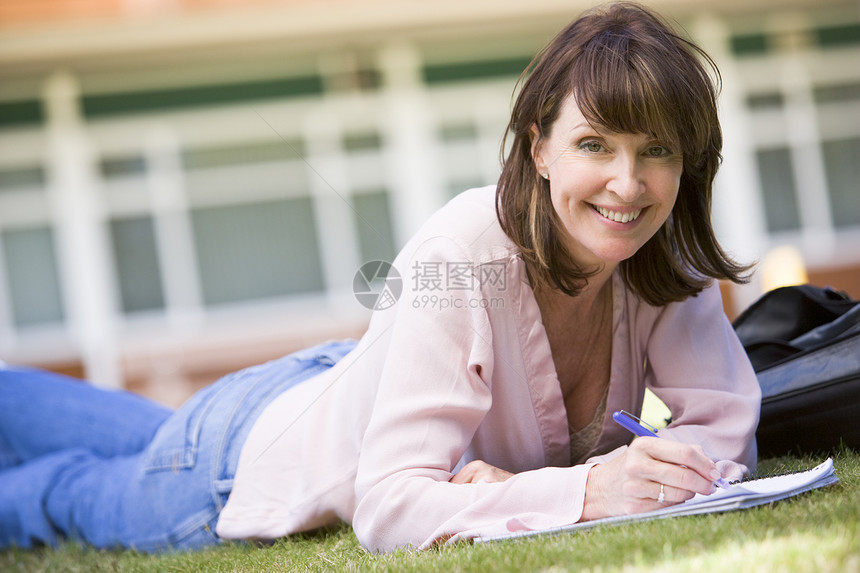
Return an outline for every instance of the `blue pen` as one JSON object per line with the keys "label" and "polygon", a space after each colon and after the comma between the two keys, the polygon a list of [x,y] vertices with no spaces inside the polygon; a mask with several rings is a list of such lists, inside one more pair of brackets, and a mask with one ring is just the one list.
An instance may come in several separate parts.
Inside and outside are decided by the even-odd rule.
{"label": "blue pen", "polygon": [[[614,412],[612,416],[614,421],[629,431],[637,436],[658,437],[656,428],[645,422],[636,416],[626,411],[623,410]],[[713,483],[718,486],[724,488],[730,487],[730,483],[722,478],[720,478]]]}

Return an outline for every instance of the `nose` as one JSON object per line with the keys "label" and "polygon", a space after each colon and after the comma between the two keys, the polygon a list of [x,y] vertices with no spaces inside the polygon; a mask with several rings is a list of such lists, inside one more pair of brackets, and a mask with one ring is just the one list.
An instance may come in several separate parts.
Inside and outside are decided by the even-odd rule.
{"label": "nose", "polygon": [[621,200],[627,203],[631,203],[637,199],[645,190],[645,186],[638,157],[627,154],[619,154],[612,162],[608,180],[606,184],[606,188]]}

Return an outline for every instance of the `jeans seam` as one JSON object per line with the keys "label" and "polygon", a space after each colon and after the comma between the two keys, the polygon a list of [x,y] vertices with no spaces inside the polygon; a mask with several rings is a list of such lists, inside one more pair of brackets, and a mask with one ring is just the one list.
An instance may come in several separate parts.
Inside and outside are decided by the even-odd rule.
{"label": "jeans seam", "polygon": [[[220,476],[230,442],[227,438],[233,425],[236,415],[239,410],[244,399],[261,383],[259,379],[254,385],[250,387],[237,402],[230,415],[230,421],[223,425],[222,433],[217,442],[217,450],[213,456],[213,462],[210,468],[210,494],[218,514],[223,508],[226,502],[221,497],[229,497],[229,492],[218,491],[216,484],[224,481],[224,477]],[[307,381],[331,366],[317,362],[316,365],[301,371],[303,381]],[[258,405],[252,419],[247,422],[252,426],[264,409],[265,405]],[[290,382],[287,390],[296,384],[294,377],[278,385],[280,387]],[[231,470],[234,478],[237,467],[232,467]],[[240,452],[243,444],[236,444]],[[285,391],[278,389],[277,395]],[[243,441],[248,438],[246,433]],[[235,464],[238,466],[238,457]]]}
{"label": "jeans seam", "polygon": [[196,418],[190,427],[186,426],[182,436],[183,440],[182,446],[148,453],[144,460],[143,469],[144,473],[149,473],[169,470],[175,472],[194,467],[199,450],[199,438],[204,421],[217,402],[219,395],[228,390],[228,386],[226,384],[216,390],[214,395],[206,397],[206,402],[200,405],[200,410],[196,410],[192,415]]}
{"label": "jeans seam", "polygon": [[170,533],[168,537],[175,545],[179,546],[181,542],[201,529],[207,529],[214,538],[218,539],[214,526],[208,527],[211,522],[216,521],[220,511],[216,508],[211,509],[207,508],[195,514],[180,524]]}

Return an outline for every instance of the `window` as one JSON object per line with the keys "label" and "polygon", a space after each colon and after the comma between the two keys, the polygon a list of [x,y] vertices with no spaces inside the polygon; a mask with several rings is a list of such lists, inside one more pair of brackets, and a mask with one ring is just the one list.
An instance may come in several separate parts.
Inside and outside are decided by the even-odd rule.
{"label": "window", "polygon": [[123,177],[142,177],[146,171],[146,163],[143,157],[139,155],[129,156],[111,158],[102,158],[99,162],[99,169],[102,175],[107,179]]}
{"label": "window", "polygon": [[45,178],[44,169],[40,166],[24,166],[26,167],[6,168],[0,170],[0,193],[10,190],[17,189],[28,189],[41,188],[44,186]]}
{"label": "window", "polygon": [[225,166],[251,165],[270,162],[281,162],[287,160],[300,159],[305,153],[302,141],[297,139],[291,141],[277,140],[239,143],[232,145],[226,145],[188,149],[183,152],[183,162],[187,170],[227,167]]}
{"label": "window", "polygon": [[302,198],[257,203],[197,208],[191,212],[192,228],[198,256],[199,275],[204,303],[208,305],[323,290],[323,282],[316,228],[311,200],[306,197]]}
{"label": "window", "polygon": [[42,106],[41,102],[35,99],[0,102],[0,128],[25,126],[41,124],[44,120]]}
{"label": "window", "polygon": [[[764,222],[768,232],[818,236],[823,233],[836,236],[847,228],[860,226],[860,111],[860,78],[855,67],[843,63],[854,61],[860,44],[860,24],[853,22],[834,25],[832,20],[829,26],[811,22],[808,28],[772,29],[768,33],[733,37],[733,45],[738,56],[738,62],[751,89],[745,99],[755,126],[750,132],[757,142],[755,155],[764,207]],[[812,212],[803,211],[802,204],[808,204]]]}
{"label": "window", "polygon": [[110,229],[116,273],[122,309],[127,313],[145,310],[159,309],[165,307],[152,218],[146,217],[111,220]]}
{"label": "window", "polygon": [[793,175],[790,154],[788,148],[777,148],[757,151],[757,160],[759,169],[760,183],[764,199],[765,206],[767,227],[770,232],[775,232],[800,229],[799,214],[796,195],[796,187]]}
{"label": "window", "polygon": [[[322,79],[315,75],[279,78],[243,83],[230,83],[201,86],[188,86],[142,91],[84,95],[81,100],[84,115],[90,119],[129,114],[222,105],[235,104],[264,99],[281,99],[293,97],[316,96],[322,93]],[[0,120],[4,109],[0,106]],[[23,102],[16,105],[22,106],[30,102]]]}
{"label": "window", "polygon": [[397,251],[393,235],[388,194],[383,190],[373,192],[353,196],[353,202],[356,213],[356,226],[362,263],[374,260],[392,261]]}
{"label": "window", "polygon": [[823,142],[823,152],[830,196],[833,222],[836,227],[855,226],[860,225],[860,137],[844,140]]}
{"label": "window", "polygon": [[518,77],[531,62],[531,57],[512,57],[503,59],[490,59],[477,61],[449,62],[437,64],[429,64],[424,67],[424,81],[429,85],[454,82],[472,82],[492,79],[500,77]]}
{"label": "window", "polygon": [[49,323],[58,323],[63,321],[64,313],[59,283],[52,231],[46,227],[18,230],[5,230],[0,236],[7,266],[7,274],[15,325],[19,327]]}
{"label": "window", "polygon": [[448,196],[453,197],[468,189],[489,184],[481,174],[482,151],[480,147],[478,126],[470,122],[464,123],[454,123],[443,125],[438,133],[442,144],[443,159],[448,177],[447,186]]}

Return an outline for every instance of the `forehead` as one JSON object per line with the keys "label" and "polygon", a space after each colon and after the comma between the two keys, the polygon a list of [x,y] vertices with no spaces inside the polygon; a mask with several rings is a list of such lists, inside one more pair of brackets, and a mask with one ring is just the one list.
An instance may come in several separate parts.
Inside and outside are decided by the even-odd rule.
{"label": "forehead", "polygon": [[[595,131],[602,135],[619,134],[644,135],[650,137],[660,137],[655,133],[650,133],[645,130],[643,125],[634,127],[630,124],[629,129],[617,129],[621,126],[607,126],[587,116],[580,106],[574,94],[568,94],[560,106],[559,113],[552,127],[549,135],[563,137],[573,132],[590,131]],[[641,127],[644,129],[635,129]]]}
{"label": "forehead", "polygon": [[644,100],[633,93],[628,99],[614,97],[608,100],[592,89],[586,93],[571,92],[565,99],[560,110],[559,119],[564,116],[584,122],[592,128],[604,134],[612,133],[621,134],[642,134],[677,145],[684,131],[683,123],[679,123],[678,114],[657,105],[652,101]]}
{"label": "forehead", "polygon": [[599,124],[595,124],[591,123],[580,108],[576,99],[572,94],[568,94],[564,99],[560,107],[558,116],[553,126],[553,132],[560,131],[569,131],[575,129],[582,129],[589,128],[596,129],[600,127]]}

